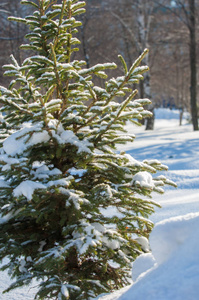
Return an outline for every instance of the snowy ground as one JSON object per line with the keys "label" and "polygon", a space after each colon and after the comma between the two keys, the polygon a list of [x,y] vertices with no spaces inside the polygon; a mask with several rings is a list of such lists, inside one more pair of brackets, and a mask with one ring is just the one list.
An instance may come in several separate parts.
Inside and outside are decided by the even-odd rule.
{"label": "snowy ground", "polygon": [[[178,189],[167,187],[163,196],[154,194],[154,199],[162,205],[162,209],[156,209],[156,213],[151,216],[151,220],[156,224],[150,238],[150,246],[153,253],[148,253],[141,256],[134,262],[132,276],[134,282],[132,285],[112,294],[102,296],[97,299],[102,300],[132,300],[136,299],[143,300],[195,300],[199,299],[199,257],[198,253],[199,245],[199,149],[199,132],[192,132],[192,126],[187,124],[185,120],[182,126],[179,128],[179,113],[164,109],[159,109],[156,114],[155,130],[146,132],[143,127],[138,128],[132,125],[128,126],[129,131],[136,134],[136,141],[120,148],[131,154],[134,158],[139,160],[148,159],[158,159],[169,167],[169,171],[165,175],[178,184]],[[22,288],[3,295],[2,292],[8,285],[10,281],[5,272],[0,272],[0,299],[4,300],[32,300],[34,297],[34,292],[36,288],[36,282],[33,288]]]}

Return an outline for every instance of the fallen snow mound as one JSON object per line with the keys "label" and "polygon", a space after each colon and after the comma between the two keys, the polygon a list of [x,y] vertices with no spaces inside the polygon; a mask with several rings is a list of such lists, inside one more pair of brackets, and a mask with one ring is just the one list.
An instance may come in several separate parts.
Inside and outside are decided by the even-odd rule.
{"label": "fallen snow mound", "polygon": [[181,300],[197,300],[199,296],[199,260],[198,256],[199,242],[199,213],[190,213],[186,215],[170,218],[162,221],[156,224],[150,236],[150,244],[152,253],[147,253],[142,255],[134,262],[132,270],[132,275],[134,282],[130,288],[121,290],[118,292],[99,298],[101,300],[131,300],[135,299],[144,300],[166,300],[170,299]]}

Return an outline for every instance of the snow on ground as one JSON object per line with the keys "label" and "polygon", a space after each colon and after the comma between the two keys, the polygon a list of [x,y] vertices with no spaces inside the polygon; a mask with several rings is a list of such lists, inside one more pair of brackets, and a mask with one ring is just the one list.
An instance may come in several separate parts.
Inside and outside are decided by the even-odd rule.
{"label": "snow on ground", "polygon": [[156,111],[156,115],[155,130],[147,132],[140,128],[132,128],[129,126],[129,130],[136,134],[136,139],[133,145],[127,144],[127,152],[132,155],[135,159],[156,158],[169,167],[166,176],[178,184],[178,188],[166,187],[164,195],[154,195],[154,199],[162,205],[151,218],[155,225],[150,237],[150,245],[152,253],[147,253],[140,256],[134,263],[132,269],[133,284],[117,292],[104,296],[98,298],[98,300],[132,300],[136,299],[143,300],[195,300],[199,299],[199,258],[198,254],[199,244],[199,161],[199,133],[192,130],[192,126],[187,124],[185,119],[183,125],[179,127],[178,113],[174,111],[160,109]]}
{"label": "snow on ground", "polygon": [[[192,125],[186,123],[185,118],[181,127],[179,125],[179,112],[166,109],[159,109],[155,111],[156,116],[155,131],[145,131],[143,127],[138,128],[131,124],[127,126],[129,131],[136,134],[135,143],[120,147],[120,149],[125,151],[136,159],[140,160],[149,159],[158,159],[169,167],[169,171],[163,174],[178,184],[178,188],[166,187],[164,195],[160,195],[154,194],[154,200],[161,204],[162,208],[156,209],[156,213],[151,216],[151,220],[156,224],[150,238],[150,246],[152,252],[141,255],[133,264],[132,272],[133,284],[112,294],[102,296],[97,298],[99,300],[132,300],[136,299],[143,300],[197,300],[199,292],[199,258],[198,254],[199,244],[199,161],[199,132],[193,132]],[[22,288],[12,291],[7,294],[1,294],[3,290],[7,287],[10,281],[6,272],[0,272],[0,300],[33,300],[36,287],[36,283],[32,287]]]}

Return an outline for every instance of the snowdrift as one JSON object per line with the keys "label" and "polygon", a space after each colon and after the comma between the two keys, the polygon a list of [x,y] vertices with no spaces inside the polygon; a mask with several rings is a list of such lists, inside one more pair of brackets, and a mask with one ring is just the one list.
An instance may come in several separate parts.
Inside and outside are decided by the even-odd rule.
{"label": "snowdrift", "polygon": [[167,219],[157,223],[150,237],[151,253],[147,253],[142,255],[134,262],[132,270],[132,275],[134,282],[130,288],[122,290],[111,295],[98,298],[101,300],[131,300],[135,299],[144,300],[166,300],[170,299],[181,300],[194,300],[198,299],[199,291],[199,287],[198,283],[199,277],[199,260],[198,256],[199,242],[198,238],[199,234],[199,213],[191,213],[186,215]]}

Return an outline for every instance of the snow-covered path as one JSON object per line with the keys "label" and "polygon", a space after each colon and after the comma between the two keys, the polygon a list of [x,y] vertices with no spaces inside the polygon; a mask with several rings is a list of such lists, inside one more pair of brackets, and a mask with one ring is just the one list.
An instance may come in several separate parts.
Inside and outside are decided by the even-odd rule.
{"label": "snow-covered path", "polygon": [[192,132],[192,126],[185,124],[179,128],[178,120],[173,112],[167,111],[159,111],[161,116],[165,112],[165,116],[156,120],[155,130],[151,132],[146,132],[141,128],[128,129],[138,133],[133,146],[128,145],[128,152],[135,158],[140,160],[156,158],[169,167],[169,171],[165,175],[169,178],[177,183],[178,187],[177,189],[170,187],[166,188],[164,195],[160,195],[154,194],[153,199],[161,204],[162,208],[156,209],[156,213],[151,216],[151,220],[155,223],[155,227],[150,237],[150,243],[152,254],[145,254],[137,259],[132,268],[132,275],[134,284],[119,291],[103,297],[99,297],[100,300],[132,300],[136,299],[143,300],[199,300],[199,239],[198,240],[199,232],[199,132]]}
{"label": "snow-covered path", "polygon": [[[167,187],[164,195],[159,195],[155,194],[153,199],[162,205],[162,209],[156,209],[156,213],[151,216],[151,219],[156,225],[150,239],[152,254],[147,254],[135,262],[133,269],[134,284],[115,293],[97,298],[101,300],[132,300],[136,299],[143,300],[199,300],[199,288],[199,241],[198,237],[199,233],[199,132],[192,132],[192,126],[185,123],[179,128],[178,113],[167,110],[156,110],[157,117],[154,131],[145,131],[143,127],[139,128],[132,125],[127,126],[129,131],[136,134],[135,143],[120,147],[121,149],[132,155],[136,159],[140,160],[149,159],[158,159],[169,167],[169,171],[163,174],[178,184],[178,188]],[[3,295],[1,292],[8,286],[9,282],[8,275],[4,272],[0,272],[0,300],[33,300],[34,296],[34,289],[28,288],[19,289]],[[147,270],[146,265],[153,267],[151,270]],[[140,274],[141,270],[147,272]],[[139,277],[137,281],[135,277]]]}

